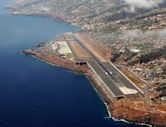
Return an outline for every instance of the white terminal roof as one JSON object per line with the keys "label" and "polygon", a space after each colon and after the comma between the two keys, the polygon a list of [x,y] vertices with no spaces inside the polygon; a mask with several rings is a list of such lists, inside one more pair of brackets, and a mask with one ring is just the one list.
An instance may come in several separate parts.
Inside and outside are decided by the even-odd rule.
{"label": "white terminal roof", "polygon": [[54,50],[58,49],[58,45],[55,43],[53,44],[52,45],[52,49]]}
{"label": "white terminal roof", "polygon": [[130,53],[131,52],[137,53],[141,51],[137,49],[136,49],[130,49]]}
{"label": "white terminal roof", "polygon": [[59,47],[58,52],[61,54],[71,54],[72,52],[69,46],[66,41],[59,41],[55,43],[59,44],[58,45],[58,49]]}

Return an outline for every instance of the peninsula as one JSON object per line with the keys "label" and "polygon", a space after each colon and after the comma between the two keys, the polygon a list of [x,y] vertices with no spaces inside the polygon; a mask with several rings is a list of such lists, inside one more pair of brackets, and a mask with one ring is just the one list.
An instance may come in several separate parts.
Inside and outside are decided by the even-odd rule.
{"label": "peninsula", "polygon": [[[47,43],[43,43],[36,46],[31,49],[25,50],[23,52],[28,55],[33,55],[41,59],[53,64],[59,65],[63,67],[72,69],[72,70],[84,73],[92,81],[94,86],[102,96],[109,108],[109,111],[111,115],[110,117],[114,117],[120,119],[124,119],[131,122],[138,123],[142,123],[155,125],[163,127],[163,123],[165,124],[166,115],[165,112],[164,105],[158,105],[160,104],[153,105],[153,108],[149,104],[149,100],[152,95],[150,97],[145,95],[146,94],[143,89],[139,88],[134,82],[135,80],[130,77],[125,76],[121,70],[114,65],[111,61],[111,57],[112,57],[110,48],[99,42],[95,39],[91,37],[86,33],[80,32],[75,34],[71,33],[66,33],[62,36],[58,38]],[[158,112],[152,109],[154,108],[158,108]]]}

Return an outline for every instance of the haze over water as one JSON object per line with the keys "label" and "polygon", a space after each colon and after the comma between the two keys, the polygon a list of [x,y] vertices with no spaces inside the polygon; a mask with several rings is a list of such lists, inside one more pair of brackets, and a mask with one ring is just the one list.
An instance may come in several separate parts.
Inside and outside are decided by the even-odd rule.
{"label": "haze over water", "polygon": [[106,119],[107,115],[106,107],[104,105],[101,99],[94,89],[89,81],[85,76],[76,74],[66,69],[60,67],[56,67],[43,62],[34,58],[30,56],[26,56],[17,52],[31,47],[35,45],[40,42],[44,42],[49,40],[65,32],[74,32],[80,29],[79,28],[65,23],[62,21],[54,21],[47,18],[42,17],[38,17],[14,16],[9,14],[7,10],[3,9],[4,6],[11,3],[13,0],[1,0],[0,3],[0,127],[132,127],[136,125],[131,125],[120,122],[115,122],[110,119]]}

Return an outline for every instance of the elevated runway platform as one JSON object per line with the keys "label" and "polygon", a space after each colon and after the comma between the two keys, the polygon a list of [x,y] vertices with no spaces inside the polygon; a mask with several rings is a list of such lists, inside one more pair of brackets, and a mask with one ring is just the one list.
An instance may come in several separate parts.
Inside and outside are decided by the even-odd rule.
{"label": "elevated runway platform", "polygon": [[109,92],[109,94],[112,99],[116,99],[125,97],[129,97],[134,96],[132,97],[139,96],[143,96],[144,94],[142,90],[140,89],[125,76],[119,69],[110,62],[108,61],[104,62],[102,61],[97,57],[95,55],[84,43],[80,38],[77,38],[77,35],[72,35],[74,40],[76,41],[79,46],[80,47],[87,53],[89,57],[88,59],[82,58],[79,57],[74,51],[72,47],[71,48],[73,52],[74,56],[76,62],[82,62],[87,64],[93,73],[97,81],[105,87],[103,88],[107,88]]}

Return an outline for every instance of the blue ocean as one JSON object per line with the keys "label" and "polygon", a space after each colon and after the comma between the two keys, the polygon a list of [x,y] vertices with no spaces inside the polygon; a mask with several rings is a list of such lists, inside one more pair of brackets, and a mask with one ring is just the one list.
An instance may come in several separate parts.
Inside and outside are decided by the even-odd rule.
{"label": "blue ocean", "polygon": [[7,5],[11,4],[13,0],[1,0],[0,3],[0,127],[137,127],[137,125],[120,122],[116,122],[111,119],[107,119],[107,110],[101,98],[95,90],[89,80],[83,75],[77,74],[67,69],[50,65],[30,56],[26,56],[18,52],[31,47],[41,42],[46,42],[66,32],[76,32],[81,28],[71,25],[59,20],[52,20],[46,17],[24,16],[18,16],[10,15],[9,11],[3,8]]}

